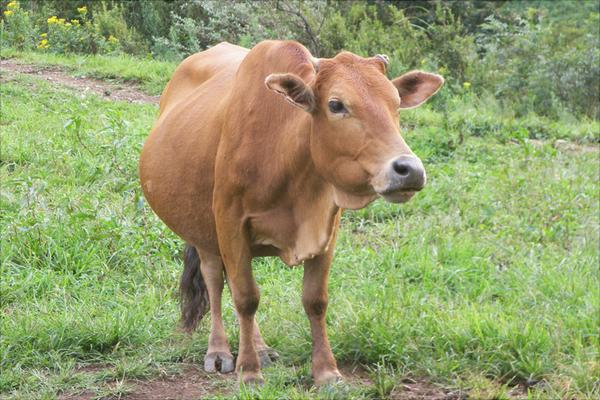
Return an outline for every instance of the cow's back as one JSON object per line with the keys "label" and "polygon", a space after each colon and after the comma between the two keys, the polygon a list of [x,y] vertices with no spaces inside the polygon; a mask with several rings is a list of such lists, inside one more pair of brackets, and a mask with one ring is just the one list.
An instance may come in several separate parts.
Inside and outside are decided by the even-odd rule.
{"label": "cow's back", "polygon": [[222,111],[238,67],[248,52],[247,49],[227,43],[222,43],[212,48],[188,57],[179,65],[161,96],[159,118],[143,147],[140,163],[140,175],[145,196],[154,211],[172,230],[188,242],[209,252],[218,253],[212,206],[215,157],[219,142],[222,123]]}
{"label": "cow's back", "polygon": [[192,55],[188,57],[176,68],[171,79],[161,95],[160,102],[160,110],[161,114],[177,105],[189,98],[192,93],[197,90],[199,86],[218,75],[226,78],[234,75],[239,65],[249,50],[242,47],[225,42],[223,42],[207,50]]}

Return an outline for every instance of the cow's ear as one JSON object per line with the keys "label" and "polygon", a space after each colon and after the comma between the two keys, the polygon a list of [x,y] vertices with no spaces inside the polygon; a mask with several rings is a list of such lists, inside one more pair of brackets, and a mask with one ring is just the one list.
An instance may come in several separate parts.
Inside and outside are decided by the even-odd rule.
{"label": "cow's ear", "polygon": [[289,102],[294,105],[303,109],[308,112],[312,112],[315,107],[315,98],[312,90],[299,76],[292,74],[271,74],[265,79],[265,83],[268,88],[280,94]]}
{"label": "cow's ear", "polygon": [[391,81],[398,90],[401,100],[400,109],[407,109],[417,107],[428,99],[438,91],[444,83],[444,79],[440,75],[418,71],[410,71]]}

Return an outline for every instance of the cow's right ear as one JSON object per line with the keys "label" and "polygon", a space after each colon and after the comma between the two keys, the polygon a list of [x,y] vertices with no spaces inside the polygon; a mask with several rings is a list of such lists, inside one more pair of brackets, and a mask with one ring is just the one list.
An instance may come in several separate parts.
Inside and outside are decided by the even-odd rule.
{"label": "cow's right ear", "polygon": [[286,100],[295,106],[299,107],[308,112],[312,112],[315,108],[315,97],[312,90],[301,78],[293,74],[290,73],[286,74],[271,74],[265,79],[265,83],[268,88],[283,96]]}

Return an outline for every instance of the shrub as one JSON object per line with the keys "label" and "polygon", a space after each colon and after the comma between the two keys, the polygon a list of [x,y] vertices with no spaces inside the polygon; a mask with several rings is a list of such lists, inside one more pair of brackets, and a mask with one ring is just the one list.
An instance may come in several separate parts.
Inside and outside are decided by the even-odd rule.
{"label": "shrub", "polygon": [[78,7],[76,17],[69,20],[53,15],[46,19],[47,31],[41,34],[37,48],[57,53],[82,53],[101,54],[119,53],[123,51],[136,54],[144,54],[147,50],[138,44],[142,41],[134,30],[128,27],[123,17],[123,10],[119,6],[108,9],[104,3],[103,8],[97,11],[93,21],[89,18],[89,11],[86,6]]}
{"label": "shrub", "polygon": [[[363,3],[354,3],[348,10],[335,10],[325,23],[321,34],[323,53],[328,56],[332,56],[342,49],[367,57],[382,53],[387,55],[390,59],[390,65],[389,76],[396,76],[409,69],[421,64],[424,54],[422,43],[425,38],[424,32],[413,27],[411,23],[404,15],[403,11],[391,5],[381,8]],[[383,23],[380,13],[387,14],[391,22],[388,26]]]}
{"label": "shrub", "polygon": [[45,38],[47,41],[46,46],[41,47],[55,53],[91,53],[93,54],[105,51],[109,48],[106,40],[98,33],[96,28],[87,17],[88,12],[87,7],[80,7],[78,10],[78,18],[69,20],[52,16],[47,19],[47,36],[40,41],[40,46]]}
{"label": "shrub", "polygon": [[594,118],[600,118],[598,106],[598,94],[600,90],[600,39],[598,33],[598,13],[592,13],[584,20],[575,25],[570,22],[543,23],[544,13],[538,10],[530,9],[526,17],[512,17],[489,16],[478,38],[483,55],[473,79],[481,87],[489,88],[507,106],[513,106],[520,116],[532,111],[557,118],[562,108]]}
{"label": "shrub", "polygon": [[110,9],[107,8],[105,3],[102,3],[102,9],[97,11],[94,15],[93,23],[95,31],[104,38],[106,38],[105,48],[101,49],[101,52],[116,52],[121,50],[126,53],[140,55],[146,54],[148,50],[143,44],[143,39],[133,28],[129,28],[124,18],[123,8],[117,5]]}
{"label": "shrub", "polygon": [[[250,48],[259,41],[269,37],[279,37],[271,31],[278,21],[272,21],[272,16],[265,13],[267,9],[262,3],[238,2],[205,1],[201,2],[192,2],[182,7],[179,13],[171,12],[171,25],[167,37],[153,37],[152,53],[156,57],[162,59],[179,59],[224,41],[241,44]],[[271,20],[265,24],[265,20]]]}
{"label": "shrub", "polygon": [[23,10],[18,1],[12,1],[7,4],[7,9],[3,11],[0,23],[0,43],[3,47],[8,46],[12,46],[17,49],[21,50],[34,48],[35,44],[36,32],[32,20],[28,11]]}

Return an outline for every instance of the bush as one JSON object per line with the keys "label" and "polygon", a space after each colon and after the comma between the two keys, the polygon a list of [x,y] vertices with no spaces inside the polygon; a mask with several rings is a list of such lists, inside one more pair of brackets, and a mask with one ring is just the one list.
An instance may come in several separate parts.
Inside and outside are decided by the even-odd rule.
{"label": "bush", "polygon": [[403,11],[391,5],[382,10],[393,22],[389,25],[384,25],[379,15],[381,11],[375,6],[362,3],[354,3],[345,15],[338,11],[334,12],[332,16],[325,24],[322,35],[324,54],[331,56],[338,52],[340,48],[367,57],[382,53],[387,55],[390,59],[390,76],[396,76],[403,72],[420,64],[424,56],[424,49],[420,44],[425,38],[423,31],[414,29],[410,22],[404,15]]}
{"label": "bush", "polygon": [[7,4],[7,9],[3,11],[2,18],[0,22],[0,43],[2,47],[11,46],[20,50],[31,49],[35,47],[36,35],[36,31],[28,11],[23,10],[18,1],[12,1]]}
{"label": "bush", "polygon": [[[182,7],[180,14],[173,12],[170,17],[172,22],[167,37],[153,37],[152,53],[156,58],[169,60],[180,59],[223,41],[238,43],[250,47],[262,40],[269,37],[278,37],[278,35],[273,35],[270,24],[264,24],[266,7],[261,3],[239,2],[205,1],[201,2],[192,2]],[[272,14],[267,18],[272,20]]]}
{"label": "bush", "polygon": [[526,18],[518,16],[511,19],[492,16],[488,17],[482,31],[478,36],[478,42],[483,53],[478,69],[473,75],[472,79],[477,82],[477,86],[493,90],[495,96],[503,101],[505,106],[513,106],[520,116],[532,111],[557,118],[564,107],[577,114],[584,114],[596,119],[600,117],[598,106],[598,94],[600,90],[600,39],[598,34],[599,14],[594,12],[576,26],[570,22],[547,24],[541,22],[544,16],[539,10],[530,9]]}
{"label": "bush", "polygon": [[65,11],[65,15],[72,15],[71,19],[59,17],[47,3],[42,6],[40,12],[52,12],[49,17],[42,18],[38,15],[35,19],[35,25],[28,11],[24,11],[18,3],[13,1],[4,12],[1,29],[1,38],[4,46],[10,46],[19,50],[37,48],[41,50],[60,54],[73,53],[96,54],[106,54],[126,52],[132,54],[146,54],[147,50],[140,36],[135,30],[128,27],[123,15],[123,9],[117,5],[108,9],[105,3],[100,3],[101,9],[96,10],[93,20],[87,6],[78,7],[73,10]]}
{"label": "bush", "polygon": [[102,9],[94,13],[94,28],[97,33],[107,40],[106,47],[100,52],[113,52],[122,51],[128,54],[145,55],[149,49],[145,46],[142,38],[133,28],[129,28],[124,18],[124,13],[123,8],[117,5],[109,10],[104,3],[102,3]]}
{"label": "bush", "polygon": [[109,45],[105,39],[97,31],[96,27],[88,20],[87,15],[88,11],[86,7],[80,7],[78,10],[78,18],[69,20],[52,16],[47,19],[47,33],[44,32],[38,47],[56,53],[64,54],[67,53],[90,53],[94,54],[104,52],[109,49]]}

